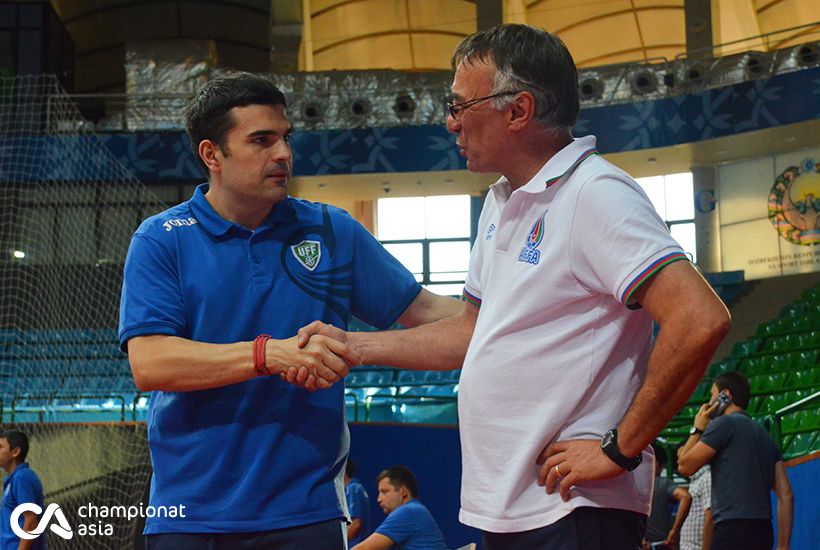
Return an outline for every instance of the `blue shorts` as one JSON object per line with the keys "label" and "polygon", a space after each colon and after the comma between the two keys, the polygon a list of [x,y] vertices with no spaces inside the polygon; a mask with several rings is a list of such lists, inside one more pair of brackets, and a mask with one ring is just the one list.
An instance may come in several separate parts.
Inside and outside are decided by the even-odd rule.
{"label": "blue shorts", "polygon": [[648,516],[627,510],[587,507],[580,507],[554,523],[534,530],[514,533],[483,533],[483,546],[486,550],[640,550]]}
{"label": "blue shorts", "polygon": [[242,533],[173,533],[145,535],[145,550],[306,550],[347,550],[346,524],[338,519],[314,524],[262,532]]}

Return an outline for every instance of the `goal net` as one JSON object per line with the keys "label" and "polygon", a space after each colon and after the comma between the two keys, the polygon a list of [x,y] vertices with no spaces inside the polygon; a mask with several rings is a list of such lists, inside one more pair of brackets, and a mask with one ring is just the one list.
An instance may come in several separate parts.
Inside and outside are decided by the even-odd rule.
{"label": "goal net", "polygon": [[[134,387],[126,357],[118,350],[116,332],[123,265],[131,235],[142,219],[166,208],[154,194],[129,173],[107,149],[54,77],[48,76],[0,77],[0,395],[3,428],[16,427],[30,434],[32,447],[27,460],[42,479],[47,503],[58,502],[76,533],[79,524],[91,522],[76,515],[78,505],[89,503],[99,507],[140,505],[149,477],[149,460],[143,425],[134,422],[146,400]],[[121,518],[104,521],[113,526],[114,534],[64,540],[49,532],[49,548],[130,548],[134,521]]]}

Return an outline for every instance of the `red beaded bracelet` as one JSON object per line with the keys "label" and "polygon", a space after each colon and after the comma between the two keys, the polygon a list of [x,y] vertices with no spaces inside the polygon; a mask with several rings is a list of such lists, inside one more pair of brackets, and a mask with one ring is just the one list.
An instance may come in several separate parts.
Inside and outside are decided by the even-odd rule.
{"label": "red beaded bracelet", "polygon": [[269,334],[260,334],[254,339],[253,346],[253,365],[259,376],[268,376],[272,374],[267,367],[266,362],[266,342],[272,338]]}

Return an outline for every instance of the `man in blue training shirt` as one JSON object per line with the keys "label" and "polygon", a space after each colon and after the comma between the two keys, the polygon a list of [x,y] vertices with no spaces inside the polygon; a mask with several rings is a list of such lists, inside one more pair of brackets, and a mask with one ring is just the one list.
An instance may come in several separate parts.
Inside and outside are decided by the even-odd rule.
{"label": "man in blue training shirt", "polygon": [[427,508],[417,500],[418,488],[414,474],[405,466],[396,466],[385,470],[377,477],[378,501],[387,517],[371,536],[353,548],[353,550],[446,550],[446,544],[441,531]]}
{"label": "man in blue training shirt", "polygon": [[371,531],[370,524],[370,501],[369,496],[362,484],[354,477],[356,470],[355,462],[350,458],[348,458],[345,469],[344,479],[345,489],[345,493],[350,521],[348,528],[348,544],[352,547],[368,537]]}
{"label": "man in blue training shirt", "polygon": [[120,347],[128,353],[135,382],[142,391],[152,391],[147,424],[153,471],[150,496],[151,506],[185,506],[185,516],[147,518],[145,531],[148,550],[199,548],[252,549],[339,550],[345,547],[343,470],[349,444],[341,379],[355,360],[345,346],[324,337],[299,348],[294,334],[315,318],[344,329],[351,314],[374,326],[387,327],[398,321],[408,327],[453,315],[462,309],[459,302],[423,291],[412,275],[358,223],[340,209],[287,196],[292,167],[291,132],[283,93],[265,78],[243,73],[211,80],[185,110],[186,128],[193,148],[208,177],[189,200],[145,220],[133,235],[124,270],[119,333]]}
{"label": "man in blue training shirt", "polygon": [[[38,477],[25,461],[29,450],[29,441],[27,435],[19,431],[8,431],[0,435],[0,466],[6,473],[3,485],[3,492],[0,531],[0,550],[45,550],[46,546],[45,532],[35,539],[25,540],[20,538],[11,530],[11,517],[15,508],[24,503],[32,503],[44,509],[44,499],[42,485]],[[18,521],[18,526],[27,532],[35,531],[39,522],[39,516],[32,511],[24,511]]]}

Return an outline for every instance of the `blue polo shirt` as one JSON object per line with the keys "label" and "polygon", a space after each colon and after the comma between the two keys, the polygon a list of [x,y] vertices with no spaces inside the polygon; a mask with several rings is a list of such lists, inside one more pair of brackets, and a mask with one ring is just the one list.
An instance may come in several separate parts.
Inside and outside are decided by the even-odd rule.
{"label": "blue polo shirt", "polygon": [[446,544],[443,536],[437,524],[427,508],[417,500],[414,499],[392,511],[375,531],[389,538],[394,542],[394,550],[446,550]]}
{"label": "blue polo shirt", "polygon": [[345,494],[350,518],[354,519],[358,518],[361,522],[361,526],[360,530],[356,536],[349,539],[349,546],[352,547],[367,538],[370,534],[370,499],[365,489],[358,479],[353,478],[345,487]]}
{"label": "blue polo shirt", "polygon": [[[292,198],[277,204],[262,225],[252,232],[219,216],[206,200],[207,184],[202,184],[190,200],[146,220],[134,234],[125,264],[120,315],[119,343],[126,350],[128,339],[143,335],[173,335],[200,342],[221,343],[248,341],[265,332],[278,339],[293,337],[299,328],[317,319],[344,329],[351,313],[377,327],[386,328],[396,320],[421,290],[416,280],[363,227],[341,209]],[[152,392],[147,421],[153,472],[150,499],[151,506],[184,506],[185,517],[148,517],[144,533],[189,532],[255,532],[344,518],[343,469],[349,445],[342,383],[311,393],[271,376],[214,389],[188,392]]]}
{"label": "blue polo shirt", "polygon": [[[11,516],[14,509],[19,505],[25,503],[34,503],[44,509],[44,499],[42,485],[38,477],[26,462],[17,466],[11,475],[6,476],[3,482],[3,490],[2,505],[0,509],[0,550],[17,550],[20,539],[11,529]],[[46,550],[46,538],[45,532],[33,541],[32,550]],[[22,514],[17,522],[22,527],[24,523],[24,518]]]}

